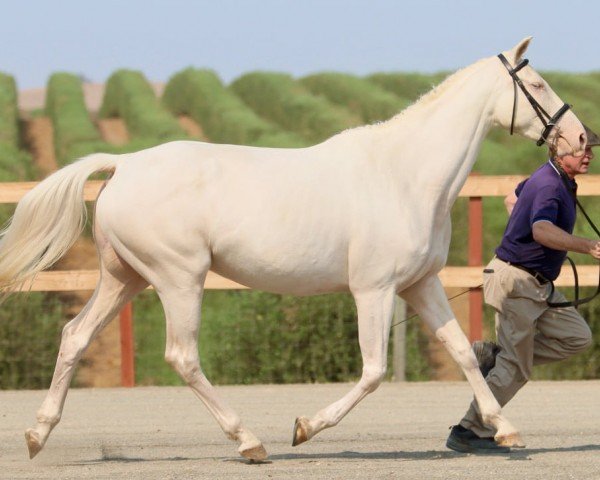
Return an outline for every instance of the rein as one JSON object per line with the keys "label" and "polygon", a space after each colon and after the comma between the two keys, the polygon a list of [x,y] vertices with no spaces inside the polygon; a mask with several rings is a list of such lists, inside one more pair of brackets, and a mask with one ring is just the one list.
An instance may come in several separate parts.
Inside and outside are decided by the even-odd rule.
{"label": "rein", "polygon": [[559,120],[572,106],[566,103],[551,117],[528,91],[516,73],[528,64],[528,59],[523,59],[514,69],[502,53],[497,56],[506,68],[513,79],[514,93],[513,109],[510,132],[513,136],[514,124],[516,116],[517,100],[517,84],[529,102],[544,126],[543,130],[539,139],[537,140],[536,145],[540,146],[547,141],[548,136]]}

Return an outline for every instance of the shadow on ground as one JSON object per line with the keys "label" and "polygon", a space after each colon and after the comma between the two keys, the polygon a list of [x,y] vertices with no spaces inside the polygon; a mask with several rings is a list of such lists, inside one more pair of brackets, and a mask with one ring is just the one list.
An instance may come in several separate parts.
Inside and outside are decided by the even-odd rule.
{"label": "shadow on ground", "polygon": [[[240,458],[208,457],[177,457],[154,458],[131,457],[103,452],[101,458],[71,463],[72,466],[97,464],[107,462],[126,463],[153,462],[197,461],[210,459],[228,462],[233,462],[250,464],[259,463],[271,463],[275,461],[298,460],[342,460],[346,459],[359,460],[397,460],[404,461],[437,460],[467,457],[472,454],[459,453],[447,450],[430,450],[426,451],[415,451],[365,452],[347,451],[326,453],[304,454],[279,454],[271,455],[267,462],[253,462]],[[484,456],[504,457],[508,460],[514,461],[523,460],[531,460],[533,456],[548,453],[600,451],[600,445],[587,444],[583,445],[567,447],[528,449],[514,449],[509,453],[499,454],[477,455]]]}

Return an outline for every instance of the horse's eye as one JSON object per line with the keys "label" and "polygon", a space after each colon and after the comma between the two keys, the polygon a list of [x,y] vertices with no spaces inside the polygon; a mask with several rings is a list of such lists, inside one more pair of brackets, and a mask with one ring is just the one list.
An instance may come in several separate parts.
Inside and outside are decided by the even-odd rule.
{"label": "horse's eye", "polygon": [[543,88],[543,84],[540,82],[535,82],[531,83],[532,88],[538,89],[538,90]]}

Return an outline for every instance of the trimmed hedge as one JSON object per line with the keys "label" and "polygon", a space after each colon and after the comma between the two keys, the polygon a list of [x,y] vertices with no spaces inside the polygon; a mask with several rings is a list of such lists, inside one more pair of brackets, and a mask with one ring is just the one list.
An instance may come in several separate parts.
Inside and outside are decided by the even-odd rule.
{"label": "trimmed hedge", "polygon": [[411,103],[415,101],[422,95],[430,90],[444,79],[449,74],[441,72],[429,75],[417,73],[378,73],[366,77],[367,80],[400,97],[406,99]]}
{"label": "trimmed hedge", "polygon": [[[20,136],[18,102],[17,86],[13,77],[4,73],[0,73],[0,181],[18,181],[34,179],[34,169],[31,157],[26,151],[20,149]],[[7,206],[0,206],[0,212],[4,212],[11,208]]]}
{"label": "trimmed hedge", "polygon": [[143,138],[150,138],[163,141],[187,138],[185,133],[175,118],[164,108],[156,97],[150,85],[141,72],[123,69],[117,71],[108,79],[102,106],[99,113],[101,118],[121,117],[127,125],[128,130],[132,137]]}
{"label": "trimmed hedge", "polygon": [[165,89],[162,99],[163,104],[175,115],[185,114],[190,116],[199,123],[210,140],[219,143],[226,143],[247,145],[281,147],[298,147],[305,146],[306,142],[299,136],[290,132],[286,132],[274,125],[260,118],[243,102],[234,94],[224,86],[219,78],[213,71],[188,68],[172,76]]}
{"label": "trimmed hedge", "polygon": [[[35,178],[35,171],[30,154],[17,148],[4,143],[0,143],[0,182],[10,182],[32,180]],[[0,210],[4,207],[0,204]]]}
{"label": "trimmed hedge", "polygon": [[13,77],[4,73],[0,73],[0,143],[8,145],[16,148],[19,144],[18,104],[17,103],[17,90],[16,83]]}
{"label": "trimmed hedge", "polygon": [[[166,140],[160,137],[144,136],[136,138],[125,145],[119,146],[112,145],[104,141],[91,119],[85,104],[81,80],[75,75],[67,73],[56,73],[49,79],[46,103],[46,111],[53,124],[56,155],[60,163],[64,165],[89,154],[98,152],[115,153],[127,153],[162,144]],[[163,113],[173,120],[167,113]]]}
{"label": "trimmed hedge", "polygon": [[102,143],[100,134],[93,123],[87,110],[85,103],[81,80],[78,76],[62,72],[53,74],[49,79],[46,100],[46,113],[52,121],[54,134],[54,145],[57,159],[60,165],[64,165],[79,157],[72,153],[77,144],[93,142]]}
{"label": "trimmed hedge", "polygon": [[333,103],[345,107],[361,116],[364,122],[370,123],[387,120],[398,113],[411,103],[405,98],[401,98],[366,80],[352,75],[332,72],[311,75],[303,78],[299,81],[313,94],[323,96]]}
{"label": "trimmed hedge", "polygon": [[311,142],[320,142],[344,130],[361,124],[359,117],[346,109],[334,105],[322,97],[317,97],[313,95],[302,85],[294,80],[290,75],[280,73],[257,72],[244,75],[233,82],[230,88],[258,114],[288,130],[295,132]]}

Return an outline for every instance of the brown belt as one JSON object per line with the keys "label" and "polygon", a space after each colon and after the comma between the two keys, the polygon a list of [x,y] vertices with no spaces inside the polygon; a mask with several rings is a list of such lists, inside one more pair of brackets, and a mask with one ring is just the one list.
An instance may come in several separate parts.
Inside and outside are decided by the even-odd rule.
{"label": "brown belt", "polygon": [[528,273],[532,276],[541,284],[546,284],[550,282],[545,276],[538,272],[532,269],[519,264],[514,263],[506,261],[498,257],[496,258],[509,265],[522,270]]}

